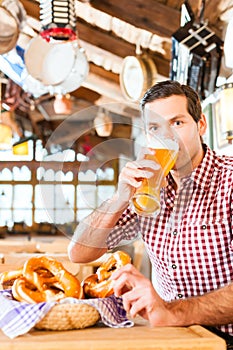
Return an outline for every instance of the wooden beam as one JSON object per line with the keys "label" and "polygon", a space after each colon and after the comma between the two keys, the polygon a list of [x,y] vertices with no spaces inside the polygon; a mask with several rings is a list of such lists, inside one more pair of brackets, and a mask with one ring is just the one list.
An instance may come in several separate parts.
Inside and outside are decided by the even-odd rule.
{"label": "wooden beam", "polygon": [[[78,18],[77,23],[77,28],[78,34],[80,39],[100,48],[101,48],[123,58],[130,55],[135,55],[136,48],[135,45],[129,43],[124,40],[119,38],[113,34],[90,25],[80,18]],[[150,53],[153,57],[159,74],[168,78],[169,74],[169,69],[170,64],[169,60],[164,58],[161,54],[150,51]],[[39,6],[38,2],[29,0],[20,0],[22,3],[28,15],[33,17],[39,20]]]}
{"label": "wooden beam", "polygon": [[119,84],[119,74],[116,74],[110,71],[108,71],[101,67],[94,64],[90,63],[90,72],[100,76],[104,78]]}
{"label": "wooden beam", "polygon": [[[81,19],[78,19],[77,27],[79,36],[81,40],[88,42],[93,45],[103,49],[103,50],[108,51],[118,56],[123,58],[127,56],[135,55],[136,49],[135,45],[131,44],[120,38],[119,38],[113,34],[99,28],[91,26]],[[159,53],[154,52],[147,50],[154,59],[159,74],[168,78],[169,74],[170,60],[166,59]]]}
{"label": "wooden beam", "polygon": [[96,92],[82,86],[75,90],[76,91],[71,92],[71,95],[79,99],[83,99],[89,101],[94,104],[101,96]]}
{"label": "wooden beam", "polygon": [[87,77],[85,81],[82,84],[83,87],[93,90],[95,90],[99,95],[103,95],[114,101],[124,102],[126,100],[125,99],[120,88],[120,85],[110,80],[101,77],[90,72]]}
{"label": "wooden beam", "polygon": [[144,29],[158,35],[170,38],[172,34],[180,27],[180,11],[171,7],[169,7],[157,1],[151,0],[141,1],[143,0],[132,0],[134,1],[124,0],[119,1],[111,0],[90,0],[91,6],[112,16],[118,18],[135,26],[136,27]]}
{"label": "wooden beam", "polygon": [[[166,1],[166,5],[154,0],[145,0],[147,1],[137,0],[132,1],[124,0],[119,1],[109,0],[90,0],[90,4],[94,8],[104,12],[114,17],[116,17],[135,26],[149,31],[160,36],[162,36],[170,38],[175,31],[179,29],[180,25],[180,14],[181,6],[184,1]],[[222,13],[228,8],[231,10],[232,4],[226,4],[226,0],[218,0],[217,2],[209,0],[205,3],[204,19],[208,20],[208,24],[211,29],[214,30],[217,35],[221,37],[223,29],[223,23],[220,18]],[[199,15],[199,7],[201,2],[196,0],[188,0],[197,20]],[[86,0],[81,0],[82,2],[86,2]]]}
{"label": "wooden beam", "polygon": [[28,15],[39,20],[40,11],[39,2],[32,0],[20,0],[20,1],[24,7],[25,10]]}

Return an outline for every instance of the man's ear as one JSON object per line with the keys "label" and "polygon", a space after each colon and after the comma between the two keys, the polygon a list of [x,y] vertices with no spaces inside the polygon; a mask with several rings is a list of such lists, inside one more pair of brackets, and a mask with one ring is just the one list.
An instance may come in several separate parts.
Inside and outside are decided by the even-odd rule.
{"label": "man's ear", "polygon": [[198,122],[198,128],[200,136],[203,136],[205,134],[207,127],[207,125],[206,118],[204,114],[201,114],[201,118]]}

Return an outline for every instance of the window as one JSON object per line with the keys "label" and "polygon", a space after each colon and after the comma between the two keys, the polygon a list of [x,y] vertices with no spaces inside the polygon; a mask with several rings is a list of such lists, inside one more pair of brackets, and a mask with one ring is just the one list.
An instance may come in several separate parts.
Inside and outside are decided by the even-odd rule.
{"label": "window", "polygon": [[34,143],[36,159],[20,160],[16,160],[15,157],[10,161],[0,160],[0,226],[8,226],[9,230],[13,232],[15,224],[22,223],[23,231],[36,230],[41,223],[49,223],[57,226],[77,222],[82,219],[90,213],[105,200],[109,198],[114,192],[116,187],[118,175],[118,160],[114,160],[104,165],[104,168],[91,169],[87,159],[82,163],[75,159],[74,151],[67,150],[45,158],[41,157],[41,152],[44,152],[40,140]]}

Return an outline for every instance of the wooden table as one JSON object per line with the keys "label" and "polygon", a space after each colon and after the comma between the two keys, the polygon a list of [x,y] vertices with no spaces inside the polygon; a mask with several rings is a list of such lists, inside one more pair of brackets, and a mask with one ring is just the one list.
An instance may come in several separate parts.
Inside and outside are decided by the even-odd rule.
{"label": "wooden table", "polygon": [[[99,324],[93,327],[81,330],[63,331],[44,331],[32,330],[28,333],[11,340],[0,331],[0,349],[9,350],[31,350],[35,347],[42,350],[63,350],[65,349],[74,350],[145,350],[149,349],[162,350],[225,350],[226,346],[224,340],[200,326],[182,327],[160,327],[152,328],[144,319],[137,318],[135,322],[135,326],[131,328],[115,329],[104,326]],[[0,271],[11,270],[11,267],[4,264],[0,267]]]}
{"label": "wooden table", "polygon": [[[200,326],[182,327],[161,327],[151,328],[143,319],[135,320],[135,326],[131,328],[115,329],[99,325],[81,330],[63,331],[44,331],[32,330],[27,334],[11,340],[0,331],[0,349],[9,350],[30,350],[34,347],[43,350],[63,350],[65,349],[74,350],[145,350],[149,349],[160,350],[226,350],[226,345],[224,340]],[[3,264],[0,268],[0,271],[11,270],[10,265],[8,266]]]}
{"label": "wooden table", "polygon": [[0,331],[0,348],[6,350],[31,350],[35,347],[40,350],[63,350],[65,349],[74,350],[146,350],[150,349],[159,350],[222,350],[226,349],[225,341],[219,337],[200,326],[182,327],[162,327],[152,328],[143,321],[137,321],[134,327],[130,328],[115,329],[103,326],[96,326],[80,330],[60,331],[38,331],[34,330],[25,335],[16,338],[12,340],[7,337]]}

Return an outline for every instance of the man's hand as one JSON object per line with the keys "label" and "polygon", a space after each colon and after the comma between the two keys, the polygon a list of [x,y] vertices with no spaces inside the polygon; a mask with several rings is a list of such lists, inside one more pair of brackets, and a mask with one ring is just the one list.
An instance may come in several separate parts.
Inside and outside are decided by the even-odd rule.
{"label": "man's hand", "polygon": [[113,273],[111,278],[114,282],[113,286],[114,290],[114,294],[117,296],[122,296],[123,301],[123,305],[126,311],[133,317],[134,317],[138,314],[149,321],[152,326],[160,326],[177,325],[177,321],[175,316],[172,313],[169,307],[169,303],[164,302],[158,295],[153,287],[152,283],[143,275],[133,266],[133,265],[129,264],[117,270]]}
{"label": "man's hand", "polygon": [[[161,177],[161,168],[159,164],[152,160],[145,159],[145,154],[151,153],[147,149],[147,153],[143,152],[139,155],[137,160],[130,162],[126,163],[125,167],[122,170],[119,177],[118,186],[118,196],[122,201],[129,202],[132,197],[136,189],[140,187],[142,183],[142,179],[148,179],[154,177]],[[165,179],[162,183],[162,187],[166,185]]]}

